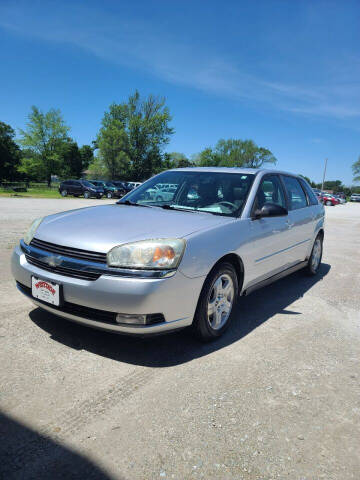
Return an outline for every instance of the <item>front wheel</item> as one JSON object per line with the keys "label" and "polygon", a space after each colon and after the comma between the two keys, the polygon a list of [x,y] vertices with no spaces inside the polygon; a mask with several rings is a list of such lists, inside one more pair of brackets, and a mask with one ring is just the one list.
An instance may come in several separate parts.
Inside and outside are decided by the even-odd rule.
{"label": "front wheel", "polygon": [[60,192],[62,197],[66,197],[68,194],[67,190],[63,190]]}
{"label": "front wheel", "polygon": [[207,342],[220,337],[229,326],[231,314],[238,294],[238,279],[234,268],[231,263],[224,262],[217,266],[209,275],[205,281],[198,303],[193,324],[193,329],[196,336],[201,340]]}
{"label": "front wheel", "polygon": [[111,199],[113,196],[114,195],[110,192],[107,192],[106,197],[109,199]]}
{"label": "front wheel", "polygon": [[90,197],[90,192],[86,191],[84,193],[84,197],[85,199],[89,199]]}
{"label": "front wheel", "polygon": [[327,200],[325,204],[328,206],[332,206],[331,200],[330,202],[328,199],[328,202]]}
{"label": "front wheel", "polygon": [[307,274],[311,276],[313,276],[317,274],[320,266],[322,257],[323,249],[323,239],[322,235],[319,234],[316,239],[314,243],[312,251],[306,267],[305,268]]}

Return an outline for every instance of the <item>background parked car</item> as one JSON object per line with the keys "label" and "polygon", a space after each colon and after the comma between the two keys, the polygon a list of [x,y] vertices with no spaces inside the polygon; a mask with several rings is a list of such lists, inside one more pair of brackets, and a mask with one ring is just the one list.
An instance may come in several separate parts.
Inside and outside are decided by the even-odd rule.
{"label": "background parked car", "polygon": [[132,189],[130,190],[132,190],[136,188],[141,185],[141,182],[127,182],[129,187]]}
{"label": "background parked car", "polygon": [[338,201],[339,199],[339,203],[341,204],[345,204],[346,202],[346,198],[344,197],[340,194],[334,194],[334,196]]}
{"label": "background parked car", "polygon": [[355,193],[350,196],[350,201],[353,202],[360,202],[360,194],[355,194]]}
{"label": "background parked car", "polygon": [[340,202],[339,200],[332,195],[331,194],[323,193],[322,196],[323,200],[323,204],[329,206],[334,206],[339,204]]}
{"label": "background parked car", "polygon": [[148,189],[145,194],[145,199],[149,200],[164,201],[170,201],[173,199],[176,188],[175,190],[171,187],[167,185],[165,186],[161,184],[157,184],[159,185],[156,185],[152,188]]}
{"label": "background parked car", "polygon": [[90,180],[91,183],[98,187],[102,187],[104,190],[105,196],[110,199],[111,198],[115,197],[120,198],[126,194],[124,193],[127,193],[123,187],[119,187],[113,184],[113,182],[108,181],[94,180]]}
{"label": "background parked car", "polygon": [[60,194],[64,197],[68,195],[72,195],[76,197],[83,196],[87,198],[93,197],[100,198],[104,195],[104,190],[102,187],[98,187],[86,180],[67,180],[60,183],[59,190]]}
{"label": "background parked car", "polygon": [[117,187],[125,192],[124,194],[125,194],[131,191],[133,188],[129,186],[127,182],[119,180],[113,180],[112,183]]}

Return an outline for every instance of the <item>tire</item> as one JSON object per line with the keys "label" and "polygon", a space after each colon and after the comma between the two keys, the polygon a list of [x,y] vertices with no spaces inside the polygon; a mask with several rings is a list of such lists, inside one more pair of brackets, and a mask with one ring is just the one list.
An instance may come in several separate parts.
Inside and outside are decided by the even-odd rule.
{"label": "tire", "polygon": [[321,263],[323,251],[323,236],[319,233],[315,240],[309,260],[307,265],[305,268],[305,272],[310,276],[314,276],[318,273]]}
{"label": "tire", "polygon": [[155,200],[158,201],[163,201],[163,198],[161,196],[157,196]]}
{"label": "tire", "polygon": [[74,197],[78,198],[80,196],[78,194],[74,194]]}
{"label": "tire", "polygon": [[332,205],[331,201],[327,200],[329,201],[326,201],[325,205],[329,206],[333,206]]}
{"label": "tire", "polygon": [[84,197],[85,199],[89,199],[90,197],[90,192],[86,191],[84,193]]}
{"label": "tire", "polygon": [[109,199],[111,199],[113,196],[114,195],[110,192],[107,192],[106,197]]}
{"label": "tire", "polygon": [[60,194],[61,194],[62,197],[66,197],[68,194],[67,190],[61,190]]}
{"label": "tire", "polygon": [[[209,342],[221,336],[230,325],[232,311],[238,295],[238,281],[235,269],[232,264],[225,262],[215,267],[210,273],[206,279],[200,295],[192,326],[194,334],[203,342]],[[216,289],[222,297],[216,296]]]}

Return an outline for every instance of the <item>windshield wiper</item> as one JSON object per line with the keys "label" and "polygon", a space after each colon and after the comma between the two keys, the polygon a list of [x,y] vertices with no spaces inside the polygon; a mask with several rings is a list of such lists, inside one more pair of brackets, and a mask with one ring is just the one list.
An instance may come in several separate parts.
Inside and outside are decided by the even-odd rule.
{"label": "windshield wiper", "polygon": [[157,207],[164,209],[172,210],[183,211],[194,213],[201,213],[201,212],[195,209],[188,208],[184,207],[177,207],[172,205],[166,204],[164,205],[160,205]]}
{"label": "windshield wiper", "polygon": [[172,205],[166,204],[164,205],[160,205],[157,207],[165,209],[172,210],[184,211],[194,213],[205,213],[220,216],[227,216],[219,212],[215,212],[207,210],[201,210],[194,208],[195,209],[178,206],[180,207],[177,207]]}
{"label": "windshield wiper", "polygon": [[130,200],[126,200],[124,201],[120,201],[116,202],[117,204],[124,205],[133,206],[142,207],[151,208],[151,206],[149,205],[139,204],[134,202],[128,201]]}

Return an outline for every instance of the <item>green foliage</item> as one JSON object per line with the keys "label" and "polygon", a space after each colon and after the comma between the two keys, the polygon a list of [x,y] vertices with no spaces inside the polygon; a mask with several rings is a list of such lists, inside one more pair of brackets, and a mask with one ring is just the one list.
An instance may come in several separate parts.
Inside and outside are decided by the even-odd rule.
{"label": "green foliage", "polygon": [[353,180],[355,182],[360,181],[360,156],[359,156],[357,161],[352,165],[352,169],[354,177]]}
{"label": "green foliage", "polygon": [[136,180],[143,180],[148,178],[161,168],[163,158],[162,149],[169,142],[169,138],[173,131],[169,124],[171,117],[168,109],[165,105],[165,99],[150,95],[143,100],[137,90],[126,102],[119,104],[112,104],[104,115],[101,126],[96,142],[99,152],[100,161],[105,165],[107,175],[111,179],[122,178]]}
{"label": "green foliage", "polygon": [[109,177],[107,173],[108,171],[106,167],[102,161],[99,157],[94,157],[90,164],[88,168],[89,173],[88,174],[88,178],[97,179],[109,179]]}
{"label": "green foliage", "polygon": [[311,187],[316,188],[316,183],[312,181],[311,180],[309,177],[299,174],[299,176],[303,178],[309,183]]}
{"label": "green foliage", "polygon": [[20,130],[21,137],[20,142],[23,146],[27,148],[30,155],[23,159],[21,167],[21,171],[25,173],[33,174],[34,169],[39,169],[39,175],[44,175],[49,185],[51,184],[51,175],[60,173],[62,168],[61,157],[61,149],[68,140],[67,134],[70,129],[64,122],[60,110],[51,109],[46,113],[41,112],[37,107],[33,106],[29,115],[26,130]]}
{"label": "green foliage", "polygon": [[60,148],[61,170],[60,172],[62,177],[67,178],[80,178],[83,170],[83,163],[81,153],[77,144],[77,143],[70,139],[68,139],[68,142],[63,144]]}
{"label": "green foliage", "polygon": [[88,145],[84,145],[80,148],[80,152],[82,164],[83,171],[87,169],[94,158],[94,152],[92,147]]}
{"label": "green foliage", "polygon": [[0,122],[0,181],[5,181],[3,180],[12,181],[17,180],[19,176],[18,167],[20,163],[21,154],[18,145],[14,142],[15,133],[11,126],[5,123]]}
{"label": "green foliage", "polygon": [[172,152],[170,153],[165,153],[160,167],[158,171],[154,172],[156,173],[160,173],[162,171],[175,168],[183,168],[190,167],[194,166],[194,163],[189,160],[185,155],[185,154],[178,152]]}
{"label": "green foliage", "polygon": [[265,163],[276,163],[277,160],[270,150],[256,145],[254,141],[250,140],[230,139],[226,140],[222,139],[217,142],[214,148],[209,147],[200,152],[196,157],[196,163],[200,166],[212,166],[235,167],[259,168]]}

